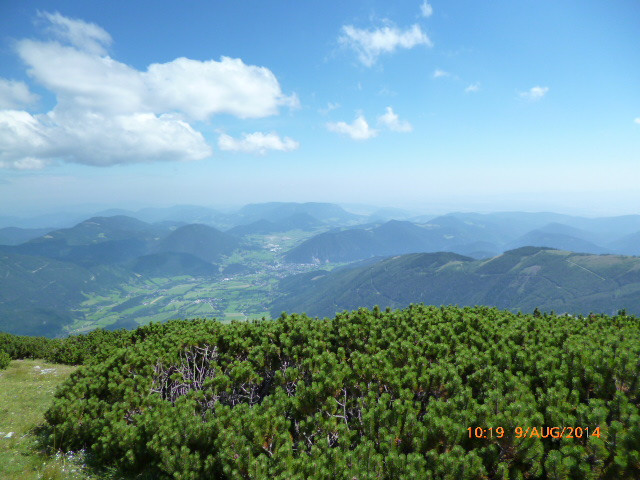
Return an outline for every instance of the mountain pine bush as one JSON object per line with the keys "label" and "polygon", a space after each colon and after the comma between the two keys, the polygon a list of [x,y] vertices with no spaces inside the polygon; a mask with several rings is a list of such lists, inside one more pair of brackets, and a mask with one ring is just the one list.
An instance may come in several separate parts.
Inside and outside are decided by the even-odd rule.
{"label": "mountain pine bush", "polygon": [[[203,320],[179,321],[143,326],[132,332],[94,333],[91,340],[70,340],[88,359],[57,392],[46,417],[49,442],[66,450],[88,449],[99,464],[155,478],[200,479],[583,479],[640,479],[640,321],[627,315],[579,317],[517,314],[486,307],[463,308],[414,305],[402,310],[361,309],[324,320],[283,314],[278,320],[227,324]],[[571,438],[549,435],[550,427],[580,427]],[[537,435],[524,434],[535,427]]]}
{"label": "mountain pine bush", "polygon": [[0,351],[0,370],[6,369],[11,361],[11,357],[5,351],[1,350]]}

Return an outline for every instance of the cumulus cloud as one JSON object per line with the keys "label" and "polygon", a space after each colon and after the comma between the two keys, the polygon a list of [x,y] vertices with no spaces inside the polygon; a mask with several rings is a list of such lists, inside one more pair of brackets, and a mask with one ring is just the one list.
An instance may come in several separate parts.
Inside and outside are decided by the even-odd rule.
{"label": "cumulus cloud", "polygon": [[350,48],[355,51],[361,63],[369,67],[375,63],[379,55],[383,53],[391,53],[395,51],[399,48],[410,49],[418,45],[425,45],[429,47],[433,45],[428,36],[422,31],[420,26],[416,24],[409,28],[402,30],[396,27],[388,26],[370,30],[359,29],[351,25],[342,26],[342,35],[338,38],[341,44]]}
{"label": "cumulus cloud", "polygon": [[27,66],[29,75],[38,83],[56,94],[58,102],[57,108],[72,109],[80,111],[92,110],[106,114],[127,113],[148,110],[145,105],[145,83],[140,72],[107,56],[100,56],[79,50],[72,46],[66,46],[56,42],[43,42],[31,40],[22,40],[17,43],[17,53]]}
{"label": "cumulus cloud", "polygon": [[326,124],[328,130],[334,132],[347,135],[355,140],[365,140],[376,136],[378,132],[370,127],[363,115],[358,115],[354,121],[350,124],[342,121],[334,123],[330,122]]}
{"label": "cumulus cloud", "polygon": [[66,107],[97,110],[110,113],[129,113],[143,111],[158,113],[173,111],[181,112],[194,119],[202,120],[214,114],[227,113],[243,118],[258,118],[276,114],[280,106],[294,107],[298,105],[297,97],[284,95],[274,74],[265,67],[247,65],[240,59],[222,57],[220,61],[202,61],[180,58],[167,63],[150,65],[145,73],[105,56],[96,55],[54,42],[41,42],[30,40],[23,40],[18,43],[18,53],[27,66],[29,74],[38,82],[58,95],[59,103]]}
{"label": "cumulus cloud", "polygon": [[30,91],[27,85],[23,82],[0,78],[0,109],[14,109],[33,104],[38,100],[38,96]]}
{"label": "cumulus cloud", "polygon": [[530,101],[535,101],[539,100],[545,96],[550,89],[547,87],[535,86],[527,91],[519,93],[520,97]]}
{"label": "cumulus cloud", "polygon": [[298,142],[288,137],[281,139],[278,134],[272,132],[267,134],[260,132],[255,132],[250,134],[243,134],[242,139],[236,139],[226,134],[220,134],[218,141],[218,145],[221,150],[249,153],[265,154],[269,150],[274,150],[288,152],[296,149],[300,146]]}
{"label": "cumulus cloud", "polygon": [[0,166],[23,169],[30,165],[34,168],[40,168],[44,165],[45,161],[34,162],[35,158],[44,154],[50,142],[43,127],[37,119],[27,112],[14,110],[0,110]]}
{"label": "cumulus cloud", "polygon": [[409,132],[413,130],[412,126],[409,122],[400,120],[397,114],[394,113],[392,107],[388,106],[390,107],[386,107],[386,112],[382,115],[378,117],[378,122],[382,125],[393,131],[398,132]]}
{"label": "cumulus cloud", "polygon": [[87,112],[81,114],[52,111],[46,114],[33,115],[20,111],[5,110],[0,112],[0,166],[20,169],[41,168],[55,159],[71,162],[102,166],[118,164],[147,162],[161,160],[197,160],[205,158],[212,153],[201,133],[194,130],[189,124],[170,114],[157,116],[151,113],[140,113],[109,116]]}
{"label": "cumulus cloud", "polygon": [[[246,64],[240,59],[223,57],[219,60],[199,61],[181,57],[166,63],[153,63],[143,72],[107,56],[106,49],[111,42],[109,34],[96,25],[57,14],[39,14],[49,25],[46,30],[56,39],[41,41],[29,39],[17,41],[16,52],[26,66],[29,77],[56,95],[57,105],[52,111],[35,115],[15,110],[0,110],[0,166],[17,168],[40,167],[50,161],[59,160],[101,166],[159,160],[197,160],[210,156],[212,151],[202,135],[189,124],[193,120],[205,120],[216,114],[227,113],[243,119],[264,117],[278,114],[281,107],[297,108],[299,104],[297,95],[284,95],[276,77],[268,68]],[[26,104],[34,99],[25,84],[0,79],[0,108],[19,108],[16,104],[1,103],[6,91],[16,91],[21,95],[11,96]]]}
{"label": "cumulus cloud", "polygon": [[479,91],[480,87],[481,86],[477,83],[475,83],[467,86],[464,91],[466,92],[464,93],[474,93]]}
{"label": "cumulus cloud", "polygon": [[424,1],[421,5],[420,7],[421,15],[426,18],[430,17],[433,13],[433,9],[431,5],[426,1]]}
{"label": "cumulus cloud", "polygon": [[159,108],[180,110],[197,119],[203,119],[217,113],[228,113],[241,118],[257,118],[277,114],[279,106],[299,107],[297,95],[287,96],[282,93],[279,83],[274,74],[268,68],[248,65],[240,59],[222,57],[220,61],[209,60],[204,62],[182,58],[163,64],[153,64],[143,76],[145,84],[149,87],[150,103],[156,103]]}

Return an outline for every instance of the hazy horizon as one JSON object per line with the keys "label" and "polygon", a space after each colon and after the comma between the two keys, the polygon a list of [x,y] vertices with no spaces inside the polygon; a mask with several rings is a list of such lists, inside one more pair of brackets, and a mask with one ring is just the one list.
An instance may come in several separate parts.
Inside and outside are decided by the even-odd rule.
{"label": "hazy horizon", "polygon": [[608,211],[604,210],[592,211],[582,209],[526,208],[494,208],[467,208],[463,205],[440,203],[436,202],[422,206],[414,205],[379,204],[356,202],[346,202],[324,201],[311,199],[299,201],[276,200],[261,202],[252,202],[232,204],[208,203],[189,203],[185,202],[171,203],[115,203],[109,204],[91,203],[51,206],[45,208],[23,209],[14,211],[0,208],[0,217],[13,217],[23,219],[28,219],[53,215],[67,214],[87,217],[112,210],[124,210],[134,213],[149,208],[168,208],[182,206],[204,207],[225,213],[232,213],[247,205],[267,203],[328,203],[338,205],[348,212],[363,215],[368,215],[378,210],[397,210],[409,216],[436,216],[457,213],[469,213],[488,214],[506,212],[531,213],[554,213],[589,218],[622,216],[627,215],[638,215],[638,211],[628,210]]}

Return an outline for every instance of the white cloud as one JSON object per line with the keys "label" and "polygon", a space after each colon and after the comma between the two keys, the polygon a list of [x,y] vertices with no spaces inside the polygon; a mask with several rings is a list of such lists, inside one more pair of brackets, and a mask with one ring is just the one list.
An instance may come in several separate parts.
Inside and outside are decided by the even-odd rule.
{"label": "white cloud", "polygon": [[272,132],[267,134],[260,132],[255,132],[250,134],[243,134],[243,139],[236,139],[226,134],[220,134],[218,141],[218,145],[221,150],[251,153],[265,154],[269,150],[275,150],[287,152],[297,149],[300,146],[298,142],[288,137],[281,139],[276,133]]}
{"label": "white cloud", "polygon": [[152,103],[157,102],[158,106],[165,109],[175,109],[186,113],[193,118],[203,119],[217,113],[228,113],[241,118],[257,118],[277,114],[279,106],[299,107],[297,95],[288,96],[284,95],[274,74],[267,68],[243,64],[243,60],[222,57],[220,61],[209,60],[204,62],[185,58],[180,58],[168,63],[151,65],[143,78],[148,86]]}
{"label": "white cloud", "polygon": [[95,24],[82,21],[78,19],[71,19],[63,16],[57,12],[52,14],[44,12],[39,12],[39,16],[43,18],[49,22],[48,31],[61,40],[69,43],[79,49],[92,53],[101,55],[106,53],[106,49],[112,42],[111,36],[103,29]]}
{"label": "white cloud", "polygon": [[640,124],[640,117],[638,117],[634,119],[634,121],[636,124]]}
{"label": "white cloud", "polygon": [[38,100],[38,96],[30,91],[27,85],[23,82],[0,78],[0,109],[14,109],[33,104]]}
{"label": "white cloud", "polygon": [[426,18],[430,17],[433,13],[433,9],[431,5],[425,0],[421,5],[420,7],[421,15]]}
{"label": "white cloud", "polygon": [[340,108],[340,104],[338,103],[328,102],[326,108],[319,109],[318,112],[324,115],[325,115],[334,110]]}
{"label": "white cloud", "polygon": [[365,140],[376,136],[378,132],[370,127],[366,120],[362,115],[358,115],[351,125],[343,121],[335,123],[330,122],[326,124],[328,130],[334,132],[347,135],[355,140]]}
{"label": "white cloud", "polygon": [[[54,14],[39,14],[50,23],[47,31],[56,35],[57,41],[20,40],[16,44],[16,52],[25,64],[30,77],[56,95],[57,105],[52,111],[35,115],[9,110],[0,110],[0,166],[18,168],[22,165],[36,165],[27,158],[38,159],[45,163],[58,160],[94,165],[144,162],[156,160],[194,160],[208,157],[212,151],[202,135],[188,123],[192,120],[205,120],[216,114],[226,113],[241,118],[259,118],[278,114],[281,107],[299,107],[297,95],[284,95],[275,75],[268,68],[246,64],[240,59],[223,57],[219,60],[203,61],[179,58],[169,62],[151,64],[146,71],[137,70],[106,55],[105,48],[112,42],[109,34],[96,25]],[[21,95],[12,96],[25,102],[34,100],[25,84],[0,79],[0,108],[16,108],[20,105],[2,103],[6,91],[16,91]]]}
{"label": "white cloud", "polygon": [[148,162],[160,160],[199,160],[211,155],[211,150],[200,133],[196,131],[187,123],[170,114],[156,115],[148,113],[108,116],[95,113],[73,114],[54,112],[34,116],[26,112],[5,110],[0,112],[0,167],[25,169],[30,168],[40,168],[54,160],[100,166],[119,164]]}
{"label": "white cloud", "polygon": [[475,83],[467,86],[464,91],[466,92],[464,93],[474,93],[479,91],[480,87],[481,86],[477,83]]}
{"label": "white cloud", "polygon": [[436,69],[433,74],[433,78],[434,78],[448,77],[452,75],[450,73],[440,69]]}
{"label": "white cloud", "polygon": [[101,56],[82,51],[70,46],[64,46],[56,42],[42,42],[31,40],[22,40],[17,43],[17,53],[27,66],[29,75],[37,82],[56,94],[58,102],[57,108],[71,109],[81,111],[98,111],[105,114],[131,113],[150,109],[145,105],[146,88],[141,72],[114,60],[107,56]]}
{"label": "white cloud", "polygon": [[37,119],[27,112],[14,110],[0,110],[0,167],[11,167],[24,169],[26,165],[34,165],[34,168],[38,168],[43,165],[36,166],[32,159],[42,154],[46,151],[49,141],[43,127]]}
{"label": "white cloud", "polygon": [[18,43],[18,53],[29,68],[29,73],[35,80],[56,93],[60,104],[66,107],[93,109],[111,113],[129,113],[143,111],[158,113],[173,111],[181,112],[195,119],[202,120],[214,114],[227,113],[243,118],[257,118],[277,114],[280,106],[294,107],[298,105],[297,97],[284,95],[275,76],[268,68],[247,65],[240,59],[222,57],[220,61],[201,61],[179,58],[167,63],[150,65],[145,73],[105,56],[95,55],[53,42],[39,42],[31,40],[23,40]]}
{"label": "white cloud", "polygon": [[340,43],[355,50],[361,63],[370,67],[375,63],[379,55],[383,53],[391,53],[400,48],[410,49],[418,45],[425,45],[429,47],[433,45],[428,36],[421,29],[417,24],[403,31],[395,27],[386,26],[377,29],[367,30],[355,28],[354,26],[348,25],[342,27],[342,34],[339,38]]}
{"label": "white cloud", "polygon": [[398,115],[393,112],[392,107],[387,107],[385,114],[378,117],[378,122],[393,131],[398,132],[409,132],[413,130],[412,125],[408,122],[399,120]]}
{"label": "white cloud", "polygon": [[535,86],[528,90],[524,92],[520,92],[520,97],[526,99],[530,101],[535,101],[539,100],[544,97],[550,88],[546,87]]}

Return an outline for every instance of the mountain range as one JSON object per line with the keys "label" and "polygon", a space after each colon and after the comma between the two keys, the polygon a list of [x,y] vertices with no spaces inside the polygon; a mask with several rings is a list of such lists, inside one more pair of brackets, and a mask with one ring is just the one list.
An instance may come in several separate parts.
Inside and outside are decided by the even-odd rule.
{"label": "mountain range", "polygon": [[[579,252],[600,254],[609,253],[632,255],[640,253],[640,231],[640,215],[623,218],[584,219],[553,214],[530,214],[523,213],[522,217],[504,214],[486,215],[479,218],[474,214],[451,214],[434,218],[422,223],[393,220],[384,223],[361,225],[327,231],[307,240],[288,252],[284,257],[286,261],[298,263],[314,263],[349,262],[371,257],[418,252],[436,252],[445,251],[457,253],[480,259],[494,256],[506,251],[525,246],[541,246]],[[595,230],[590,231],[573,226],[569,223],[587,226]],[[561,219],[568,223],[558,223]]]}
{"label": "mountain range", "polygon": [[[413,302],[479,304],[526,310],[536,307],[570,312],[611,311],[623,308],[640,313],[640,305],[636,302],[638,259],[629,255],[640,255],[640,215],[588,218],[551,213],[503,212],[488,214],[464,213],[386,220],[385,214],[408,214],[389,210],[355,215],[334,204],[276,202],[248,205],[232,213],[191,206],[139,210],[133,213],[153,222],[122,214],[130,211],[112,210],[83,220],[65,229],[11,226],[0,229],[0,330],[58,335],[71,323],[83,321],[78,304],[116,288],[128,302],[131,282],[149,282],[140,298],[151,296],[157,278],[198,278],[213,288],[231,278],[240,278],[237,291],[217,290],[205,301],[220,311],[232,299],[237,308],[253,301],[257,312],[303,311],[315,315],[331,315],[340,309],[381,304],[397,307]],[[164,306],[180,299],[166,296],[153,305]],[[108,309],[116,313],[127,309],[114,303]]]}

